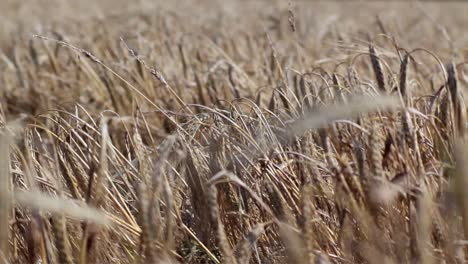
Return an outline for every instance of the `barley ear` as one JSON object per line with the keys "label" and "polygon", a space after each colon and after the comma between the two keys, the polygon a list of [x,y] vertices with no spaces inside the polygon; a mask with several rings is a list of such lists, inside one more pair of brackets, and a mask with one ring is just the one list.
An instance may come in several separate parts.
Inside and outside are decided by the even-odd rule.
{"label": "barley ear", "polygon": [[371,43],[369,46],[369,52],[373,70],[374,72],[378,87],[381,92],[385,92],[386,91],[385,84],[385,79],[384,75],[380,61],[380,59],[376,53],[374,46]]}

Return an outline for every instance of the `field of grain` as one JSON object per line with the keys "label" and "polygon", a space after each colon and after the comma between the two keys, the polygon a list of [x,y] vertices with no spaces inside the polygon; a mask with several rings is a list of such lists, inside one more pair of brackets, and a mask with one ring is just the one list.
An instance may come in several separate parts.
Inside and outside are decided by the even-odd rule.
{"label": "field of grain", "polygon": [[178,1],[2,0],[0,8],[0,263],[61,264],[142,263],[465,263],[468,258],[468,152],[466,140],[466,103],[468,46],[467,21],[465,2],[283,1],[224,1],[220,0]]}

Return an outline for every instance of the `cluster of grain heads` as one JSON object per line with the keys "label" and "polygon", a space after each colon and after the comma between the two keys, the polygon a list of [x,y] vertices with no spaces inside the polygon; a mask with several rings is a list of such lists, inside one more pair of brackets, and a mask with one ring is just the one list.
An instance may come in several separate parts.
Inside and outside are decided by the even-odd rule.
{"label": "cluster of grain heads", "polygon": [[[0,55],[0,83],[5,100],[0,103],[0,120],[26,110],[28,117],[26,131],[11,138],[7,132],[0,133],[0,262],[11,263],[332,263],[455,263],[464,261],[467,229],[465,147],[466,106],[462,96],[466,83],[461,64],[441,63],[451,59],[438,42],[426,44],[440,56],[424,48],[407,51],[402,47],[419,46],[424,39],[415,34],[398,35],[411,29],[401,15],[396,26],[379,15],[377,19],[378,35],[369,43],[362,44],[359,30],[350,24],[349,32],[339,27],[340,19],[321,19],[293,11],[292,5],[280,12],[272,11],[277,5],[270,2],[261,10],[239,16],[219,16],[206,13],[206,3],[198,4],[204,10],[199,22],[181,15],[181,9],[166,13],[166,9],[133,12],[87,21],[74,28],[71,20],[64,25],[74,30],[39,34],[24,43],[19,39]],[[437,39],[433,27],[425,28],[423,19],[413,12],[413,17],[428,39]],[[189,13],[197,11],[192,3]]]}
{"label": "cluster of grain heads", "polygon": [[[228,108],[196,105],[207,114],[195,116],[192,111],[184,117],[185,123],[177,125],[177,135],[166,137],[157,145],[150,128],[155,126],[139,110],[132,129],[111,130],[111,121],[104,116],[99,122],[79,107],[74,113],[58,111],[46,117],[46,121],[58,125],[50,129],[38,124],[30,130],[33,143],[29,145],[32,162],[40,167],[30,166],[41,178],[56,174],[74,199],[83,199],[95,208],[105,209],[116,208],[112,216],[123,235],[100,231],[99,226],[82,210],[68,211],[59,207],[51,207],[53,200],[48,199],[49,207],[31,202],[33,210],[56,212],[50,224],[43,215],[35,213],[30,222],[31,234],[31,259],[55,259],[63,263],[70,263],[77,259],[87,263],[98,262],[106,253],[97,249],[105,245],[108,253],[118,250],[103,239],[118,237],[128,245],[124,254],[140,263],[182,260],[180,247],[189,247],[215,262],[238,263],[263,262],[271,258],[297,263],[327,263],[329,258],[337,262],[348,260],[359,262],[372,261],[383,258],[389,261],[414,259],[430,261],[429,248],[425,243],[430,237],[432,227],[429,210],[433,207],[428,194],[430,177],[423,179],[431,150],[421,144],[422,140],[431,140],[434,135],[414,131],[429,117],[417,112],[393,97],[380,95],[364,96],[349,96],[338,103],[295,111],[296,101],[288,98],[284,88],[280,92],[282,106],[275,104],[267,110],[252,101],[248,112],[241,108],[247,105],[239,101]],[[73,240],[76,228],[69,229],[65,216],[85,221],[80,241]],[[386,125],[372,122],[398,122],[391,110],[402,113],[401,123]],[[186,157],[176,157],[176,148],[186,151]],[[334,74],[331,80],[338,87],[343,85]],[[336,94],[316,94],[333,100]],[[41,131],[52,135],[50,141],[41,136]],[[411,254],[401,245],[411,243]],[[29,201],[25,194],[21,194],[18,201]],[[416,179],[412,186],[406,184],[408,178]],[[55,156],[57,167],[47,161]],[[304,88],[296,90],[304,96],[308,93]],[[410,232],[397,227],[408,224]],[[38,147],[46,149],[42,154],[34,150]],[[124,143],[117,139],[125,134]],[[193,260],[195,253],[186,254]],[[289,111],[279,110],[288,105]],[[402,143],[403,149],[393,146]],[[252,117],[249,111],[254,111],[256,118]]]}

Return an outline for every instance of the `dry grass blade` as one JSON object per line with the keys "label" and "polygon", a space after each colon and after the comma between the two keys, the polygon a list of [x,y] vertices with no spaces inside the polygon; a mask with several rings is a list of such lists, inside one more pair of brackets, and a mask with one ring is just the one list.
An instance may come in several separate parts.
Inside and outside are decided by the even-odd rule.
{"label": "dry grass blade", "polygon": [[234,250],[234,255],[235,255],[237,259],[237,263],[242,264],[250,263],[253,248],[258,239],[263,235],[265,231],[265,227],[271,223],[263,223],[255,225],[242,241],[238,244]]}
{"label": "dry grass blade", "polygon": [[9,228],[10,226],[9,221],[11,210],[12,195],[11,190],[10,167],[10,147],[11,137],[3,130],[0,135],[0,226],[0,263],[8,263],[8,259],[9,245]]}
{"label": "dry grass blade", "polygon": [[342,104],[338,104],[324,107],[315,112],[307,114],[301,118],[293,121],[289,123],[290,128],[289,132],[291,136],[300,135],[309,130],[314,129],[322,128],[331,123],[340,119],[355,118],[362,114],[374,111],[395,109],[400,105],[396,98],[388,96],[380,96],[372,97],[362,96],[349,99],[348,103]]}
{"label": "dry grass blade", "polygon": [[22,191],[18,190],[14,192],[14,200],[18,205],[29,208],[46,211],[54,214],[63,215],[80,220],[87,221],[104,226],[110,227],[112,223],[110,219],[102,212],[77,201],[55,197],[36,191]]}
{"label": "dry grass blade", "polygon": [[464,232],[464,238],[468,240],[468,198],[466,188],[468,185],[468,156],[467,152],[468,148],[468,143],[461,141],[456,144],[455,155],[456,169],[455,174],[454,189],[456,196],[458,200],[458,204],[461,216],[462,216]]}
{"label": "dry grass blade", "polygon": [[305,252],[305,247],[300,237],[298,232],[294,228],[289,225],[285,223],[280,222],[278,223],[279,233],[284,244],[288,257],[290,263],[295,263],[297,264],[302,263],[306,263],[310,261],[309,259],[305,259],[302,257],[307,255]]}

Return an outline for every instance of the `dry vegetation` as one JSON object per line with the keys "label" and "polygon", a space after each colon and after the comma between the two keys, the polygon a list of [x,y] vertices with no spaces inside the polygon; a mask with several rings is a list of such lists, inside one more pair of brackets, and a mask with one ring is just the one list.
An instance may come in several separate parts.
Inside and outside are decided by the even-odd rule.
{"label": "dry vegetation", "polygon": [[466,5],[460,2],[439,4],[341,3],[254,1],[187,1],[159,3],[120,1],[4,1],[0,5],[3,26],[0,32],[0,127],[0,263],[396,263],[464,263],[467,258],[468,216],[468,165],[465,145],[466,107],[462,92],[468,87],[465,63],[468,45]]}

